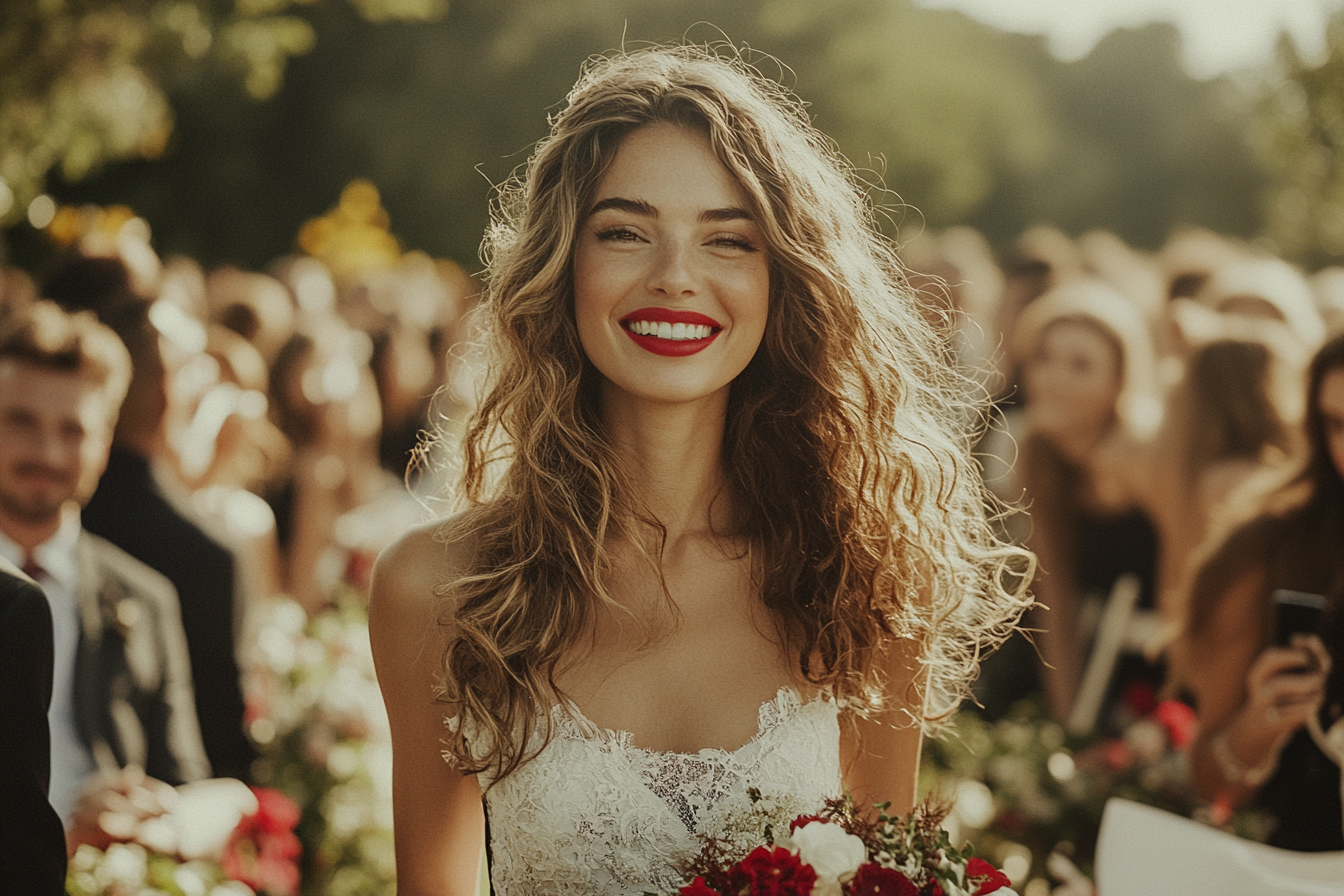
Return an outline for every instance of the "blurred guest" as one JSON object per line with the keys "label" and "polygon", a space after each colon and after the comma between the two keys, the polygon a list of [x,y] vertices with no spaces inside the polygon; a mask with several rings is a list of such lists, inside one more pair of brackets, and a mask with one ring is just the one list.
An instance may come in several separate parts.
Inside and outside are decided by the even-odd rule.
{"label": "blurred guest", "polygon": [[[1014,332],[1018,315],[1032,302],[1047,292],[1063,284],[1084,276],[1083,263],[1076,246],[1070,238],[1057,228],[1037,225],[1020,235],[1012,251],[1002,263],[1004,286],[998,309],[996,330],[1006,335]],[[1013,382],[1010,375],[1006,382]]]}
{"label": "blurred guest", "polygon": [[1328,335],[1333,336],[1344,332],[1344,266],[1333,265],[1322,269],[1313,274],[1310,281],[1318,310],[1325,322]]}
{"label": "blurred guest", "polygon": [[197,713],[209,758],[216,774],[248,780],[255,753],[244,732],[244,707],[234,634],[238,582],[237,561],[231,549],[190,516],[187,500],[180,496],[164,472],[171,469],[165,428],[171,373],[157,321],[181,321],[187,314],[171,302],[159,304],[136,293],[118,259],[74,256],[55,271],[44,289],[46,294],[67,307],[91,308],[116,332],[131,353],[134,373],[118,420],[106,469],[83,513],[84,526],[169,578],[178,592],[190,652]]}
{"label": "blurred guest", "polygon": [[1314,352],[1325,339],[1325,325],[1316,306],[1316,300],[1306,279],[1296,267],[1281,259],[1270,257],[1248,257],[1220,266],[1195,295],[1195,300],[1217,312],[1264,320],[1274,320],[1283,323],[1308,352]]}
{"label": "blurred guest", "polygon": [[1166,285],[1166,295],[1169,300],[1194,297],[1212,277],[1214,272],[1245,257],[1248,251],[1246,246],[1230,238],[1203,228],[1187,228],[1174,231],[1159,252],[1158,263]]}
{"label": "blurred guest", "polygon": [[64,893],[67,867],[65,841],[61,821],[48,799],[51,762],[48,714],[52,694],[54,651],[51,611],[39,586],[9,561],[0,556],[0,717],[6,721],[0,729],[0,834],[0,878],[12,891],[35,896],[57,896]]}
{"label": "blurred guest", "polygon": [[290,475],[283,488],[273,498],[284,556],[286,591],[312,613],[326,606],[336,585],[346,578],[351,555],[336,533],[339,519],[357,508],[368,505],[392,489],[404,495],[401,480],[382,469],[377,455],[381,416],[376,385],[368,365],[373,344],[365,334],[349,329],[334,315],[316,327],[316,334],[297,333],[280,353],[273,368],[270,393],[272,417],[293,446]]}
{"label": "blurred guest", "polygon": [[[1030,547],[1038,554],[1041,568],[1033,588],[1049,612],[1035,620],[1045,666],[1040,670],[1050,710],[1061,719],[1068,715],[1074,702],[1091,633],[1085,620],[1086,605],[1106,596],[1120,575],[1134,572],[1142,581],[1141,605],[1152,606],[1156,583],[1157,537],[1151,520],[1122,487],[1118,472],[1103,462],[1108,443],[1119,439],[1141,441],[1153,427],[1157,413],[1151,382],[1153,355],[1147,324],[1128,300],[1098,281],[1077,281],[1057,288],[1033,302],[1021,314],[1013,339],[1014,356],[1021,365],[1025,406],[1017,473],[1031,517]],[[1134,659],[1117,680],[1158,681],[1157,671]]]}
{"label": "blurred guest", "polygon": [[295,330],[295,305],[283,283],[270,276],[227,266],[213,271],[206,282],[206,292],[210,309],[210,319],[243,336],[258,350],[267,364],[271,363]]}
{"label": "blurred guest", "polygon": [[[1336,614],[1344,597],[1344,337],[1337,337],[1323,347],[1310,365],[1306,422],[1308,457],[1299,474],[1268,501],[1260,514],[1219,541],[1199,567],[1191,589],[1184,632],[1173,657],[1176,682],[1192,692],[1199,716],[1199,733],[1191,752],[1195,787],[1205,798],[1235,807],[1250,803],[1268,810],[1278,819],[1270,843],[1298,850],[1344,850],[1341,816],[1339,767],[1322,754],[1304,728],[1308,717],[1321,709],[1331,665],[1344,660],[1343,628],[1336,626],[1330,644],[1311,634],[1297,634],[1286,644],[1275,644],[1274,591],[1286,589],[1324,595],[1333,601]],[[1339,706],[1326,708],[1337,718]]]}
{"label": "blurred guest", "polygon": [[1116,234],[1103,230],[1092,230],[1080,236],[1077,241],[1077,248],[1085,269],[1091,275],[1104,281],[1130,300],[1147,320],[1155,322],[1165,303],[1164,284],[1158,265],[1153,259],[1129,246]]}
{"label": "blurred guest", "polygon": [[157,814],[163,786],[205,777],[209,771],[193,704],[190,668],[176,594],[167,579],[82,527],[79,506],[91,494],[106,465],[118,408],[131,376],[130,361],[117,336],[87,313],[69,315],[50,302],[39,302],[9,317],[0,333],[0,555],[29,572],[42,585],[53,612],[54,672],[50,713],[52,803],[65,822],[69,842],[107,842],[100,820],[108,809],[130,804],[145,814]]}
{"label": "blurred guest", "polygon": [[1284,397],[1286,391],[1296,391],[1299,348],[1291,338],[1273,338],[1277,330],[1263,323],[1256,326],[1259,336],[1223,324],[1213,339],[1194,347],[1184,365],[1184,376],[1171,395],[1161,430],[1148,450],[1122,445],[1117,450],[1128,454],[1129,487],[1157,523],[1160,536],[1162,592],[1157,599],[1164,618],[1175,624],[1184,618],[1185,579],[1192,557],[1218,520],[1226,518],[1227,505],[1249,489],[1268,489],[1278,477],[1295,446],[1285,409],[1297,403]]}
{"label": "blurred guest", "polygon": [[201,518],[214,522],[211,531],[234,548],[241,587],[235,610],[235,624],[241,649],[248,641],[245,619],[257,600],[274,597],[284,591],[275,515],[262,494],[287,464],[290,450],[287,440],[267,416],[268,372],[259,352],[242,336],[217,324],[208,329],[205,351],[193,362],[198,368],[192,393],[177,396],[188,405],[182,412],[183,424],[173,435],[177,477],[189,493],[191,505]]}

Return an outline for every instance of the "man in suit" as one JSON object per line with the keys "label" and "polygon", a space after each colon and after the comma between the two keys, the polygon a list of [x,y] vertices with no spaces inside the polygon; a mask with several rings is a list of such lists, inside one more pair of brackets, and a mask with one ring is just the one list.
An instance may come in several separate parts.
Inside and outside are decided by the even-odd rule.
{"label": "man in suit", "polygon": [[67,868],[65,840],[60,819],[49,802],[50,750],[47,715],[51,696],[53,665],[53,637],[50,610],[39,586],[10,563],[0,557],[0,719],[5,720],[0,726],[0,880],[17,892],[39,896],[59,896],[64,893]]}
{"label": "man in suit", "polygon": [[191,661],[197,715],[213,773],[249,781],[251,763],[257,757],[244,731],[244,703],[234,638],[239,572],[234,551],[185,512],[183,505],[154,472],[167,450],[164,427],[172,365],[151,314],[153,301],[135,292],[130,272],[119,258],[71,256],[44,283],[44,294],[69,309],[90,309],[122,339],[133,359],[133,375],[117,422],[107,466],[82,516],[84,526],[169,578],[178,593]]}
{"label": "man in suit", "polygon": [[52,802],[65,824],[69,843],[106,841],[106,820],[120,818],[133,828],[138,818],[153,814],[164,787],[209,775],[195,713],[189,663],[176,592],[161,575],[80,526],[80,505],[90,497],[106,464],[117,413],[130,376],[130,361],[120,339],[88,313],[71,315],[50,302],[39,302],[9,315],[0,325],[0,555],[29,572],[42,586],[51,609],[54,635],[54,680],[50,713]]}

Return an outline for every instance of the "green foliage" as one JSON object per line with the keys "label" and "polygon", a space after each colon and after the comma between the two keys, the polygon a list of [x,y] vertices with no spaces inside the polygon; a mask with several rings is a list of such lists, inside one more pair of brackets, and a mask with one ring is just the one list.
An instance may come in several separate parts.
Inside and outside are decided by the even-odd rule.
{"label": "green foliage", "polygon": [[1266,87],[1260,104],[1261,150],[1274,175],[1266,210],[1268,236],[1287,257],[1314,267],[1344,261],[1344,13],[1337,13],[1327,27],[1327,55],[1316,65],[1302,58],[1288,38],[1280,40],[1277,76]]}
{"label": "green foliage", "polygon": [[[1050,55],[1043,38],[1004,34],[955,12],[921,9],[907,0],[663,0],[454,0],[440,20],[372,24],[412,3],[425,15],[444,13],[440,0],[353,0],[292,5],[291,0],[246,0],[238,8],[300,24],[317,40],[311,52],[298,57],[301,29],[241,43],[284,67],[268,69],[244,51],[222,47],[219,26],[211,25],[211,63],[167,65],[159,82],[171,100],[173,138],[157,161],[107,167],[90,179],[57,167],[47,187],[63,202],[125,203],[152,223],[159,248],[193,255],[210,264],[228,261],[256,267],[291,249],[300,224],[331,205],[347,183],[362,176],[378,186],[403,244],[469,263],[487,223],[491,187],[524,162],[588,57],[654,41],[733,42],[768,75],[777,76],[808,101],[816,122],[874,185],[873,195],[896,234],[970,223],[1002,246],[1030,225],[1052,221],[1073,232],[1105,226],[1138,246],[1156,247],[1176,224],[1202,225],[1246,237],[1259,232],[1264,170],[1247,145],[1247,113],[1231,83],[1193,80],[1181,67],[1179,37],[1170,25],[1115,33],[1084,60],[1065,64]],[[263,103],[236,88],[240,76],[257,96],[275,90]],[[178,0],[203,9],[209,0]]]}
{"label": "green foliage", "polygon": [[[167,147],[175,120],[163,85],[194,68],[214,66],[240,79],[249,95],[262,100],[278,91],[288,60],[312,50],[315,34],[309,22],[293,14],[292,7],[315,0],[7,0],[0,8],[0,203],[0,222],[13,221],[42,189],[49,171],[68,181],[78,181],[105,163],[128,159],[160,157]],[[349,0],[371,21],[430,19],[446,13],[446,0]]]}

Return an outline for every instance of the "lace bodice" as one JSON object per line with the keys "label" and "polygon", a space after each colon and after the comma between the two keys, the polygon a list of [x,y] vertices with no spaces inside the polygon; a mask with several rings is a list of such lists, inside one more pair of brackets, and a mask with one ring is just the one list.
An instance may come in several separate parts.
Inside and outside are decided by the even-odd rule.
{"label": "lace bodice", "polygon": [[[700,850],[702,832],[731,839],[737,830],[759,842],[759,817],[750,832],[741,829],[748,816],[765,808],[784,823],[799,813],[817,811],[825,800],[841,793],[837,705],[826,697],[803,702],[796,691],[786,688],[760,707],[757,735],[739,750],[706,749],[694,754],[659,752],[632,746],[630,733],[597,728],[572,705],[552,709],[554,737],[539,754],[493,788],[484,772],[480,777],[491,821],[492,883],[498,896],[529,894],[611,894],[674,893],[681,883],[676,868]],[[756,787],[766,799],[754,808],[747,789]]]}

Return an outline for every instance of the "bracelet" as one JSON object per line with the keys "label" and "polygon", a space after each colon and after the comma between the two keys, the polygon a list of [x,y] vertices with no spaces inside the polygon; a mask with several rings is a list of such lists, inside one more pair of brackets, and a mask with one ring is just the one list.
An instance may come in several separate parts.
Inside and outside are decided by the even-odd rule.
{"label": "bracelet", "polygon": [[1278,764],[1277,756],[1260,767],[1247,768],[1233,751],[1227,738],[1226,729],[1221,729],[1210,740],[1210,747],[1214,758],[1224,779],[1228,782],[1250,788],[1260,788],[1275,772]]}

